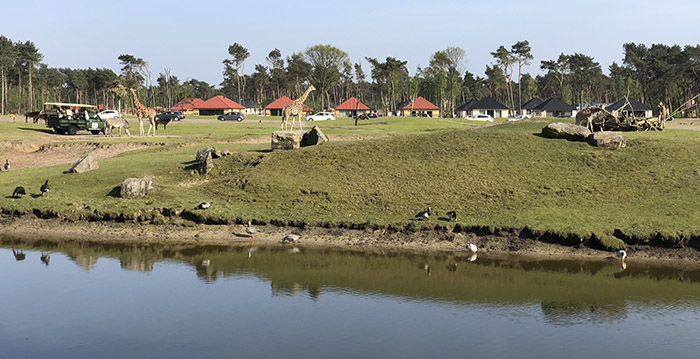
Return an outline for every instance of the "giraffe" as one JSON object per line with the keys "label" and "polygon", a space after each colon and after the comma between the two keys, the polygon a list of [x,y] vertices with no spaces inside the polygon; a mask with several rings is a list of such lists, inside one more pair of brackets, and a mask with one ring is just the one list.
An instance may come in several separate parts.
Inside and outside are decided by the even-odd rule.
{"label": "giraffe", "polygon": [[300,130],[302,127],[301,115],[303,114],[303,104],[306,99],[311,91],[315,90],[315,88],[312,84],[304,93],[301,97],[293,101],[282,109],[282,121],[281,128],[287,129],[287,121],[290,116],[292,116],[292,123],[291,128],[293,129],[295,119],[294,117],[298,118]]}
{"label": "giraffe", "polygon": [[149,118],[150,125],[148,131],[146,135],[150,134],[152,128],[153,130],[153,136],[155,136],[155,121],[156,111],[152,108],[147,107],[142,104],[139,100],[136,93],[135,89],[131,88],[132,97],[136,114],[138,118],[140,130],[140,135],[143,136],[144,135],[143,122],[142,122],[144,117]]}

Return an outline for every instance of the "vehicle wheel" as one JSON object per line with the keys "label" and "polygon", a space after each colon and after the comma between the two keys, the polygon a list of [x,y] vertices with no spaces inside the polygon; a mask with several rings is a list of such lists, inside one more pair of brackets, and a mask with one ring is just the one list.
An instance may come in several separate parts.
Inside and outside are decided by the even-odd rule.
{"label": "vehicle wheel", "polygon": [[101,131],[99,130],[93,130],[89,131],[94,135],[97,135],[101,133]]}
{"label": "vehicle wheel", "polygon": [[72,125],[68,127],[67,132],[70,135],[76,135],[78,131],[77,127],[73,125]]}
{"label": "vehicle wheel", "polygon": [[220,121],[224,121],[224,118],[220,116],[219,118],[218,116],[218,120]]}
{"label": "vehicle wheel", "polygon": [[242,122],[243,120],[243,118],[238,118],[237,120],[238,122]]}

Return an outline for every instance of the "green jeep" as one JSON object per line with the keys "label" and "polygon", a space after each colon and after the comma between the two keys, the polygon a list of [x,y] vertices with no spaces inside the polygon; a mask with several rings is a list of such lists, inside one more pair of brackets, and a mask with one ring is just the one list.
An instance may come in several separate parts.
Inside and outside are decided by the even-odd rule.
{"label": "green jeep", "polygon": [[74,135],[80,130],[86,130],[95,135],[104,133],[105,125],[104,121],[98,118],[95,111],[96,106],[91,105],[68,103],[57,103],[52,102],[48,103],[44,103],[44,117],[47,128],[53,128],[56,133]]}

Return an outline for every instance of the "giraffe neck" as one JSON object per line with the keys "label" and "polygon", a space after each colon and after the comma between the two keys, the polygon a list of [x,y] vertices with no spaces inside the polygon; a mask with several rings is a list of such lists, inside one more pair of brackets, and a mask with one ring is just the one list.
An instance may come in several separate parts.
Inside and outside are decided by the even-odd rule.
{"label": "giraffe neck", "polygon": [[304,102],[310,93],[311,91],[311,87],[309,87],[300,98],[297,99],[297,102],[300,103],[304,103]]}
{"label": "giraffe neck", "polygon": [[141,103],[140,102],[135,92],[132,92],[133,102],[134,102],[134,106],[137,110],[141,111],[145,109],[145,106]]}

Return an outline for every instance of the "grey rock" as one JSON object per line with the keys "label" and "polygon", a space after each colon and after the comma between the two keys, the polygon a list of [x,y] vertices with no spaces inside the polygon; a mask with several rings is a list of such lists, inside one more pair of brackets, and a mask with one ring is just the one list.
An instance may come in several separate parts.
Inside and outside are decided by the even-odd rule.
{"label": "grey rock", "polygon": [[564,138],[568,140],[575,141],[587,141],[589,136],[591,135],[591,131],[587,128],[583,126],[573,124],[565,123],[551,123],[542,129],[542,133],[545,137],[554,138]]}
{"label": "grey rock", "polygon": [[302,139],[305,134],[304,131],[277,131],[272,134],[271,145],[271,150],[291,150],[300,148]]}
{"label": "grey rock", "polygon": [[217,149],[213,147],[206,147],[198,150],[196,157],[196,165],[197,169],[200,174],[207,174],[211,171],[213,167],[213,163],[214,153],[218,153],[220,155],[217,157],[221,157],[221,153]]}
{"label": "grey rock", "polygon": [[304,134],[300,146],[302,147],[315,145],[319,145],[330,140],[328,138],[317,126],[314,126],[309,132]]}
{"label": "grey rock", "polygon": [[68,172],[73,173],[83,173],[91,171],[99,168],[97,161],[92,158],[91,154],[87,154],[80,159],[72,165]]}
{"label": "grey rock", "polygon": [[122,198],[137,198],[146,196],[147,193],[154,189],[153,182],[151,178],[128,178],[122,183],[121,187],[120,194]]}
{"label": "grey rock", "polygon": [[626,137],[621,132],[617,131],[602,131],[598,132],[594,132],[589,140],[589,144],[595,146],[609,148],[611,149],[624,148],[626,147]]}

